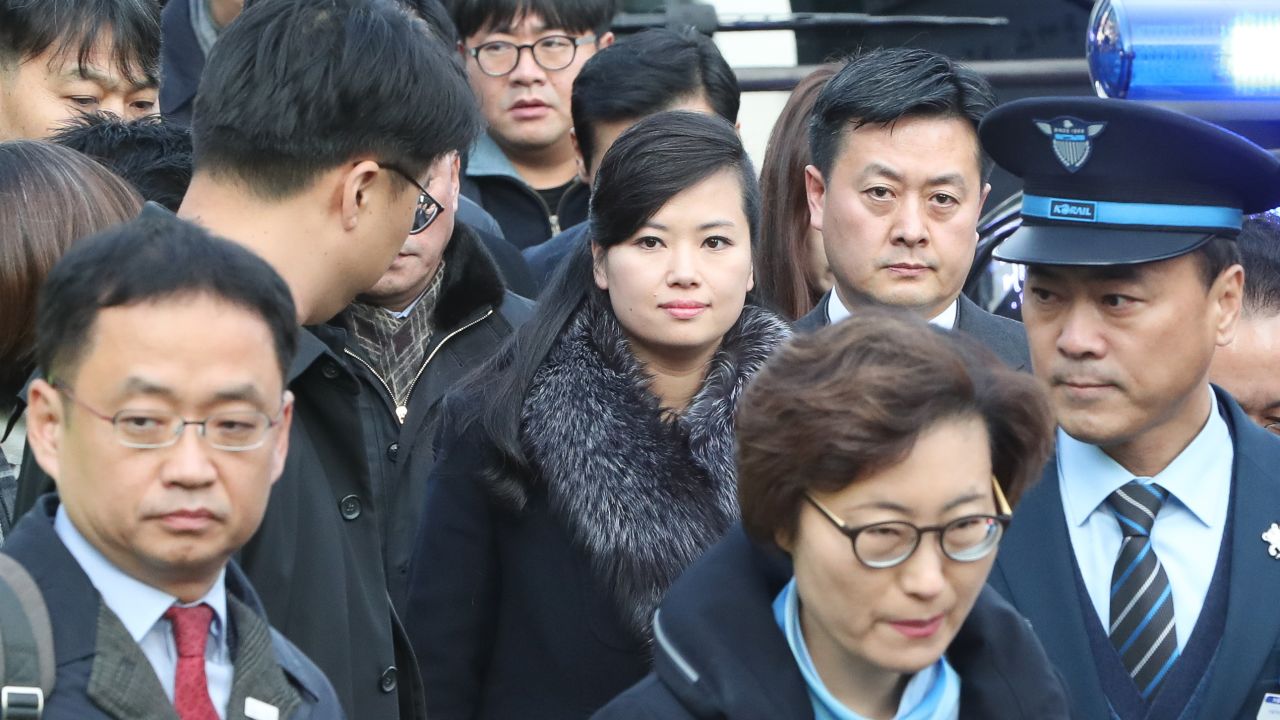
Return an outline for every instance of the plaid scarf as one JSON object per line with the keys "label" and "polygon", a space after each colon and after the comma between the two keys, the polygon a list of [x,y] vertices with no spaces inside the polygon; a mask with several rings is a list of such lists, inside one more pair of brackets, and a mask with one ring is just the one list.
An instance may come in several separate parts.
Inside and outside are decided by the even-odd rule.
{"label": "plaid scarf", "polygon": [[374,370],[388,384],[396,405],[404,405],[419,373],[434,330],[431,321],[444,276],[443,261],[432,282],[403,318],[397,317],[382,307],[356,302],[350,306],[350,328]]}

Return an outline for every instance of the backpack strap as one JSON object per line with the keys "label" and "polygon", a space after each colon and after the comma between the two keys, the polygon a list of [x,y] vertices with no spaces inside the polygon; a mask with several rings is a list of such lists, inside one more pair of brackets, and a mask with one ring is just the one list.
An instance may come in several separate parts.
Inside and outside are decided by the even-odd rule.
{"label": "backpack strap", "polygon": [[55,662],[52,629],[47,607],[40,589],[24,567],[8,555],[0,554],[0,684],[0,720],[41,720],[45,699],[54,690]]}

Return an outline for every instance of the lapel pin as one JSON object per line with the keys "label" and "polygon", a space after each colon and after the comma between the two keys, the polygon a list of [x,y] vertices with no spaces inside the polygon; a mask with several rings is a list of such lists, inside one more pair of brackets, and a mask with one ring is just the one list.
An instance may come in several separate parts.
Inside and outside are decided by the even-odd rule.
{"label": "lapel pin", "polygon": [[[270,704],[248,696],[245,700],[244,713],[248,720],[279,720],[280,714],[278,708]],[[1276,532],[1280,532],[1279,528]]]}
{"label": "lapel pin", "polygon": [[1261,539],[1265,541],[1269,544],[1268,552],[1272,558],[1280,559],[1280,524],[1273,522],[1268,530],[1261,535]]}

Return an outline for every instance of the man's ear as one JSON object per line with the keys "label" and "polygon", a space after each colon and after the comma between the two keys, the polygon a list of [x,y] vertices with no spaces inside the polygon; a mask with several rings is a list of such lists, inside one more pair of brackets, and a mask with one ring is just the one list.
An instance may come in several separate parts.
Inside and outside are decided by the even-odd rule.
{"label": "man's ear", "polygon": [[823,225],[825,202],[825,181],[820,171],[814,165],[807,165],[805,169],[805,182],[807,198],[810,214],[810,226],[819,232],[823,232]]}
{"label": "man's ear", "polygon": [[456,213],[459,205],[459,199],[461,187],[460,171],[461,165],[461,153],[455,150],[449,163],[449,169],[452,191],[450,200],[452,211]]}
{"label": "man's ear", "polygon": [[283,394],[283,402],[280,419],[275,430],[276,436],[272,445],[273,453],[271,475],[271,482],[274,484],[282,474],[286,459],[289,443],[289,436],[294,406],[294,394],[287,390]]}
{"label": "man's ear", "polygon": [[361,215],[371,208],[371,190],[378,181],[381,168],[377,163],[371,160],[361,160],[342,172],[340,191],[340,215],[344,231],[351,231],[355,229]]}
{"label": "man's ear", "polygon": [[591,183],[586,165],[586,161],[577,137],[576,128],[571,127],[569,132],[575,158],[575,163],[578,179],[589,187]]}
{"label": "man's ear", "polygon": [[1234,340],[1236,329],[1242,310],[1245,271],[1240,264],[1235,264],[1224,270],[1215,280],[1209,290],[1209,298],[1214,310],[1215,341],[1218,346],[1227,346]]}
{"label": "man's ear", "polygon": [[598,37],[597,44],[598,48],[602,50],[610,46],[615,42],[616,38],[613,32],[609,31]]}
{"label": "man's ear", "polygon": [[43,379],[37,379],[32,382],[28,391],[27,406],[25,413],[28,439],[27,444],[40,468],[57,483],[60,473],[59,454],[64,441],[65,419],[66,409],[59,394],[53,386]]}

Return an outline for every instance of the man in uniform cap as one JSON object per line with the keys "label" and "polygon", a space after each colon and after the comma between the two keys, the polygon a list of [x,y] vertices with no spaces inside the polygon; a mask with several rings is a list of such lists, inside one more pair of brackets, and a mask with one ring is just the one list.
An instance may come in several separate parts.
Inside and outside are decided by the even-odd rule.
{"label": "man in uniform cap", "polygon": [[990,581],[1030,620],[1071,691],[1074,716],[1084,718],[1256,718],[1280,686],[1280,497],[1280,442],[1250,421],[1231,396],[1206,379],[1215,349],[1231,342],[1241,309],[1244,276],[1235,242],[1244,215],[1280,205],[1280,161],[1249,141],[1205,122],[1166,110],[1111,99],[1024,99],[996,109],[981,123],[980,140],[997,163],[1024,179],[1023,227],[996,251],[997,258],[1028,266],[1023,312],[1035,374],[1047,383],[1059,427],[1055,457],[1018,508]]}

